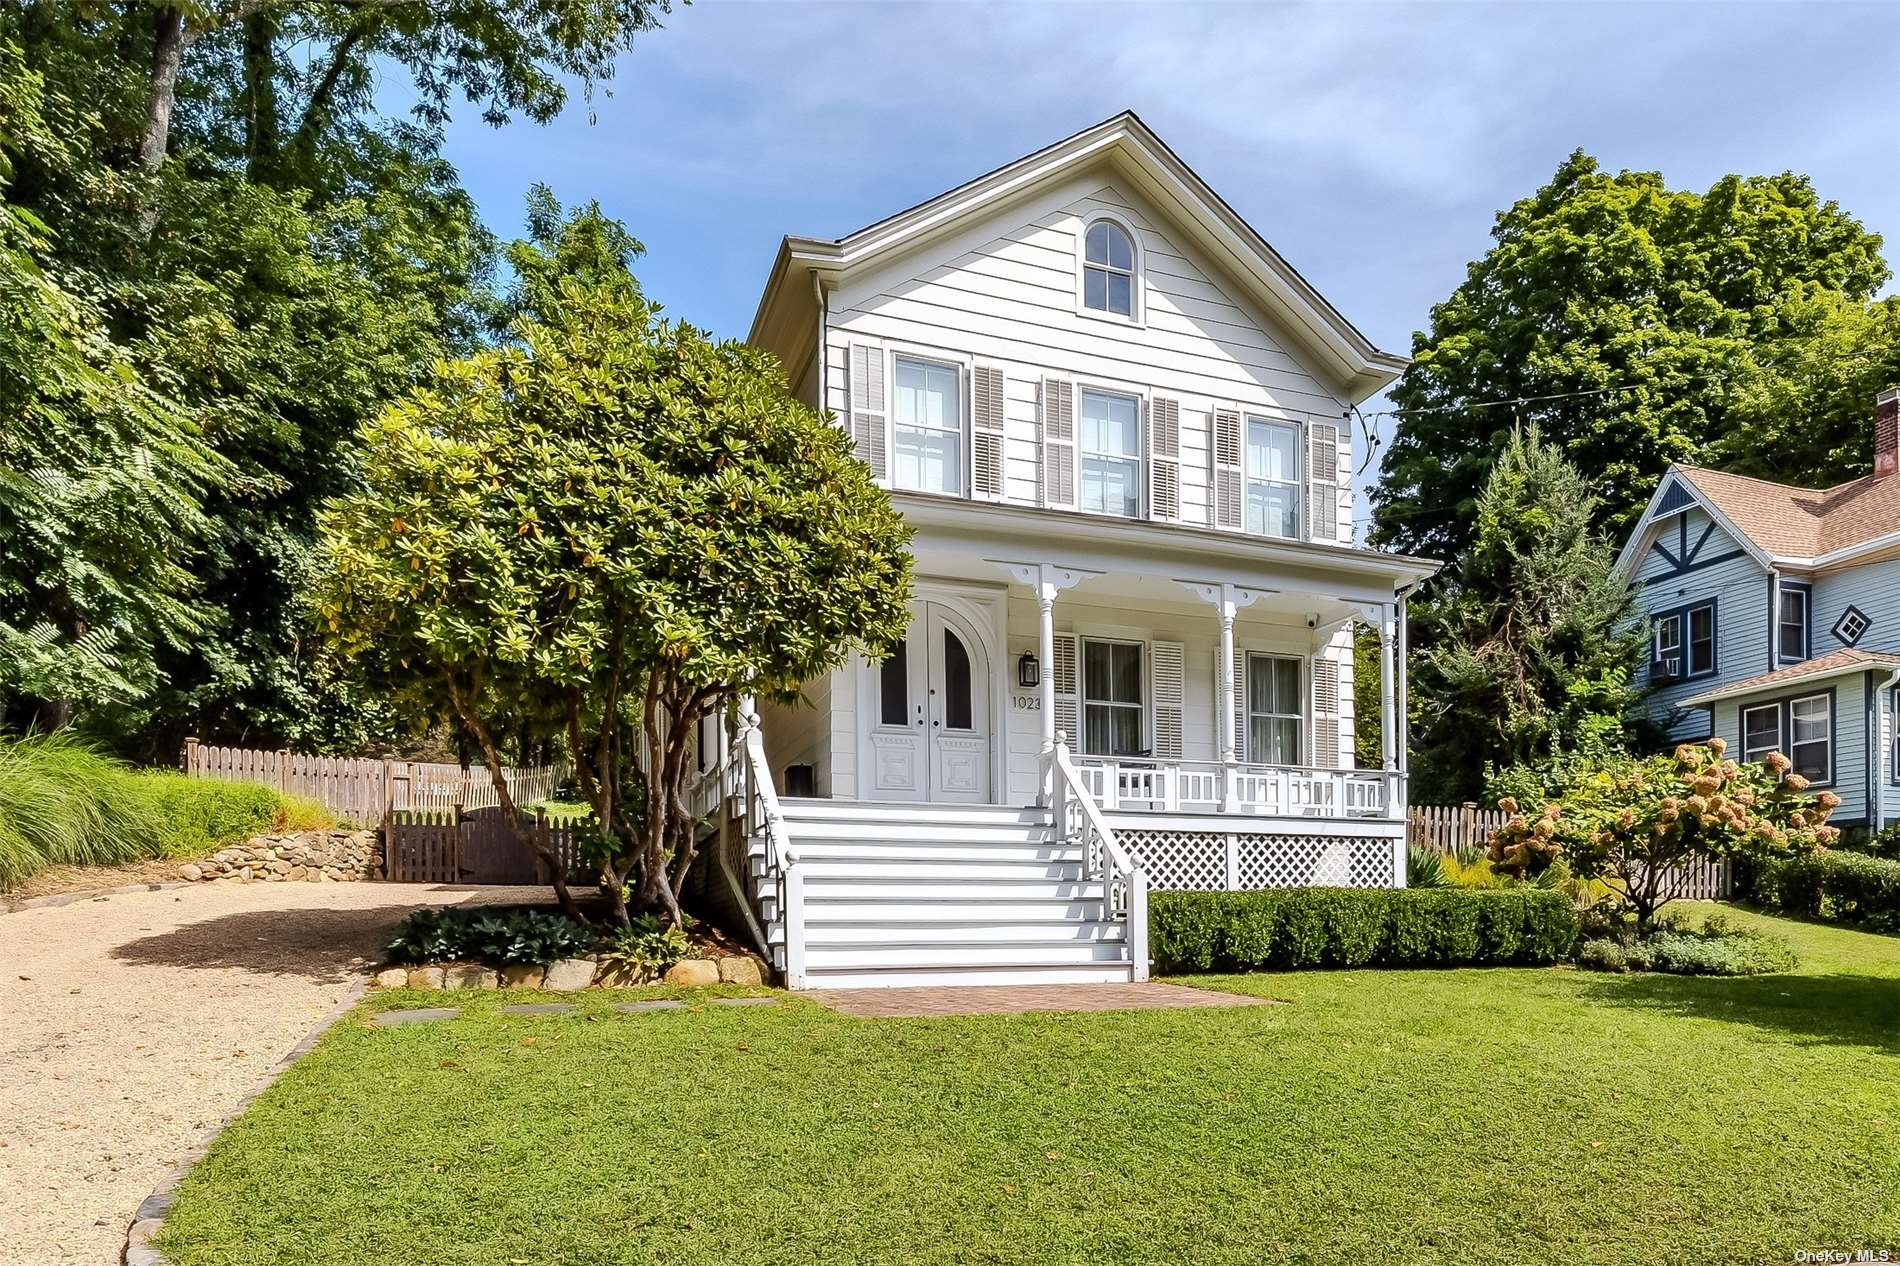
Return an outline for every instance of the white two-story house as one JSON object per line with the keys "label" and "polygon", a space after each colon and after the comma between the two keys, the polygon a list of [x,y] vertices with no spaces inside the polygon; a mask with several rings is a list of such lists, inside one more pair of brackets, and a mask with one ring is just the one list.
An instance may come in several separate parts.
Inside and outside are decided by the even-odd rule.
{"label": "white two-story house", "polygon": [[1619,572],[1637,586],[1638,604],[1651,628],[1651,715],[1677,740],[1721,736],[1736,756],[1753,760],[1778,750],[1814,785],[1833,789],[1844,801],[1832,822],[1877,830],[1900,819],[1900,734],[1894,722],[1900,703],[1900,390],[1882,392],[1875,406],[1876,469],[1865,477],[1827,489],[1807,489],[1680,465],[1668,470],[1619,558]]}
{"label": "white two-story house", "polygon": [[[750,340],[778,355],[797,396],[832,413],[915,531],[916,586],[908,642],[885,662],[857,662],[807,686],[801,706],[763,710],[746,814],[752,908],[793,986],[1123,980],[1146,977],[1145,890],[1404,883],[1404,596],[1435,564],[1353,547],[1354,405],[1392,380],[1406,361],[1376,348],[1135,116],[1123,114],[838,240],[786,237],[767,281]],[[1382,759],[1376,769],[1353,769],[1352,636],[1363,623],[1383,639]]]}

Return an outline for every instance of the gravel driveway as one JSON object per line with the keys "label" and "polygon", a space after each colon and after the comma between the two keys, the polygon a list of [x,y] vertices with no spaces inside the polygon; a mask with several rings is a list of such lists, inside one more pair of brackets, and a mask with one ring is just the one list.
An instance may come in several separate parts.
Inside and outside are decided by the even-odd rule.
{"label": "gravel driveway", "polygon": [[0,1262],[12,1266],[73,1261],[100,1266],[115,1262],[132,1212],[148,1193],[316,1023],[350,996],[404,912],[420,904],[514,901],[544,896],[546,889],[454,888],[433,885],[223,883],[99,898],[0,915]]}

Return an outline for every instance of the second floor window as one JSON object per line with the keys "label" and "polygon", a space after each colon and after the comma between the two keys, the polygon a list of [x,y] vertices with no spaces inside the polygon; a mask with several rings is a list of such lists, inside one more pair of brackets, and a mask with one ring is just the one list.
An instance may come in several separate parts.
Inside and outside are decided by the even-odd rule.
{"label": "second floor window", "polygon": [[1082,510],[1138,518],[1142,512],[1142,472],[1138,398],[1132,396],[1086,390],[1081,393],[1081,504]]}
{"label": "second floor window", "polygon": [[1787,586],[1780,590],[1779,628],[1780,644],[1779,654],[1782,660],[1804,661],[1808,656],[1810,594],[1806,588]]}
{"label": "second floor window", "polygon": [[1655,622],[1654,645],[1654,674],[1661,680],[1686,679],[1713,674],[1716,670],[1716,620],[1715,603],[1709,602],[1660,615]]}
{"label": "second floor window", "polygon": [[952,365],[899,356],[895,366],[896,392],[893,422],[894,440],[894,484],[903,489],[959,495],[964,494],[963,455],[965,448],[959,369]]}
{"label": "second floor window", "polygon": [[1299,536],[1299,431],[1294,425],[1258,418],[1248,418],[1245,460],[1246,486],[1246,531],[1256,534],[1290,538]]}

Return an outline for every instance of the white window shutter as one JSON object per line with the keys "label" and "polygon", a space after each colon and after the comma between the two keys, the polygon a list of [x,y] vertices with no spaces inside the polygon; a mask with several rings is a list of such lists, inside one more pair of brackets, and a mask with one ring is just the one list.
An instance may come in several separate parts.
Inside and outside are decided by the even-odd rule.
{"label": "white window shutter", "polygon": [[1147,512],[1149,519],[1161,521],[1178,521],[1180,517],[1180,411],[1179,400],[1158,396],[1153,399],[1143,426],[1148,448],[1149,490]]}
{"label": "white window shutter", "polygon": [[1341,716],[1340,669],[1337,661],[1323,655],[1314,655],[1311,664],[1314,752],[1309,762],[1315,768],[1337,768],[1341,766]]}
{"label": "white window shutter", "polygon": [[853,342],[849,350],[849,378],[851,429],[858,457],[868,466],[874,479],[888,481],[888,410],[884,354],[882,348],[874,344]]}
{"label": "white window shutter", "polygon": [[[1247,652],[1236,645],[1233,651],[1232,667],[1234,686],[1231,723],[1233,727],[1234,758],[1245,762],[1248,758],[1247,691],[1246,673]],[[1215,653],[1216,682],[1215,689],[1215,715],[1219,710],[1219,694],[1220,652],[1217,646]],[[1217,754],[1220,746],[1217,741]]]}
{"label": "white window shutter", "polygon": [[1153,708],[1151,750],[1156,760],[1179,760],[1183,755],[1185,702],[1185,653],[1182,643],[1156,640],[1150,647]]}
{"label": "white window shutter", "polygon": [[971,485],[972,495],[979,499],[1001,500],[1005,489],[1006,377],[1002,368],[979,364],[972,370],[972,430]]}
{"label": "white window shutter", "polygon": [[1073,509],[1076,505],[1076,401],[1073,383],[1065,379],[1043,378],[1039,393],[1039,410],[1041,477],[1043,505],[1054,508]]}
{"label": "white window shutter", "polygon": [[1212,471],[1211,524],[1217,527],[1238,530],[1244,526],[1243,499],[1244,493],[1242,417],[1237,405],[1219,404],[1212,409],[1212,441],[1210,448]]}
{"label": "white window shutter", "polygon": [[1071,750],[1080,750],[1080,700],[1078,644],[1076,634],[1056,632],[1053,641],[1054,662],[1049,668],[1053,675],[1055,714],[1055,730],[1066,737]]}
{"label": "white window shutter", "polygon": [[1344,429],[1335,423],[1315,422],[1308,426],[1308,538],[1315,541],[1338,541],[1341,535],[1340,517],[1343,477],[1349,469],[1349,461],[1342,459],[1341,450]]}

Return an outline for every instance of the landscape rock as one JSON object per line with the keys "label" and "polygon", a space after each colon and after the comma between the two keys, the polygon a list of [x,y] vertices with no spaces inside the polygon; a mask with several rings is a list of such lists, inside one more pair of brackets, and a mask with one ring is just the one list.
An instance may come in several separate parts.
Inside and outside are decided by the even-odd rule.
{"label": "landscape rock", "polygon": [[444,987],[451,989],[493,989],[498,987],[498,975],[495,970],[475,964],[455,964],[444,967]]}
{"label": "landscape rock", "polygon": [[407,984],[408,970],[401,967],[390,967],[378,971],[373,978],[373,982],[377,987],[386,988],[398,988],[403,987]]}
{"label": "landscape rock", "polygon": [[412,969],[407,974],[407,984],[410,988],[435,990],[444,988],[445,975],[444,968],[437,966],[426,966]]}
{"label": "landscape rock", "polygon": [[684,959],[674,964],[666,972],[662,980],[668,984],[689,987],[709,986],[719,983],[721,978],[720,966],[712,960],[702,959]]}
{"label": "landscape rock", "polygon": [[180,868],[180,877],[188,882],[196,882],[203,878],[205,871],[197,864],[188,864]]}
{"label": "landscape rock", "polygon": [[600,962],[594,981],[595,986],[618,988],[632,987],[651,983],[651,973],[636,967],[631,963],[621,959]]}
{"label": "landscape rock", "polygon": [[551,990],[578,990],[587,988],[592,984],[597,970],[597,963],[590,958],[560,959],[548,965],[543,988]]}
{"label": "landscape rock", "polygon": [[500,987],[507,988],[537,989],[542,988],[546,970],[538,964],[512,964],[501,968],[499,974]]}
{"label": "landscape rock", "polygon": [[764,983],[764,974],[758,959],[750,955],[725,957],[717,960],[718,980],[727,983],[750,985],[760,985]]}

